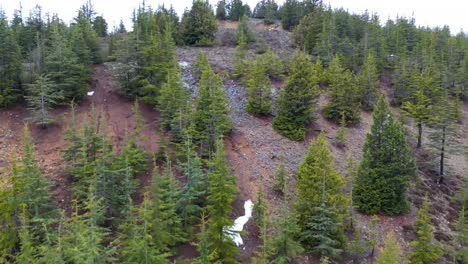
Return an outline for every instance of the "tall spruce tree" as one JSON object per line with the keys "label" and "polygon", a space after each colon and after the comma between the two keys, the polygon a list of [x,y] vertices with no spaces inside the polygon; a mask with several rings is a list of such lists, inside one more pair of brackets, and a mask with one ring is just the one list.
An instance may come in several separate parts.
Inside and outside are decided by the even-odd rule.
{"label": "tall spruce tree", "polygon": [[173,254],[172,250],[175,245],[181,242],[185,241],[185,234],[182,228],[182,221],[176,210],[177,203],[180,195],[176,181],[173,174],[171,162],[167,157],[163,174],[159,175],[157,165],[154,170],[152,181],[152,205],[153,209],[152,214],[152,228],[150,233],[153,238],[154,246],[163,253]]}
{"label": "tall spruce tree", "polygon": [[206,176],[202,169],[202,161],[195,151],[195,147],[193,145],[190,137],[188,137],[184,145],[184,161],[180,163],[182,174],[186,181],[184,186],[181,189],[180,198],[177,205],[178,212],[181,217],[182,222],[185,228],[189,228],[194,221],[199,218],[202,211],[202,207],[206,202],[207,189],[206,184]]}
{"label": "tall spruce tree", "polygon": [[383,96],[381,96],[375,108],[373,116],[373,122],[370,132],[367,136],[363,149],[363,158],[358,169],[358,173],[353,190],[353,194],[354,204],[358,210],[368,214],[372,214],[380,211],[389,215],[396,215],[404,213],[408,210],[409,206],[406,197],[406,189],[410,178],[415,176],[415,165],[411,150],[406,141],[406,137],[405,132],[399,122],[395,120]]}
{"label": "tall spruce tree", "polygon": [[34,84],[29,85],[28,89],[29,95],[25,97],[28,103],[28,107],[31,112],[32,116],[32,121],[37,124],[44,128],[53,123],[54,121],[50,116],[49,111],[51,106],[56,104],[60,102],[64,98],[62,91],[57,91],[55,85],[49,78],[47,75],[40,75]]}
{"label": "tall spruce tree", "polygon": [[273,127],[278,133],[293,140],[302,140],[305,136],[305,125],[314,118],[314,113],[317,107],[317,101],[319,96],[318,89],[318,84],[316,79],[313,75],[313,66],[309,56],[301,52],[297,52],[292,60],[289,78],[286,82],[284,89],[278,100],[278,111],[277,115],[273,121]]}
{"label": "tall spruce tree", "polygon": [[360,96],[361,106],[366,110],[372,110],[378,98],[378,94],[377,90],[379,87],[379,77],[377,65],[375,55],[375,53],[372,49],[367,55],[364,64],[361,69],[357,78],[358,80],[358,84],[360,91]]}
{"label": "tall spruce tree", "polygon": [[205,46],[214,44],[215,39],[215,35],[217,28],[217,23],[214,15],[208,2],[201,0],[195,0],[192,4],[190,11],[186,10],[183,15],[181,24],[180,29],[181,36],[185,44],[190,45]]}
{"label": "tall spruce tree", "polygon": [[248,101],[246,107],[246,111],[251,114],[256,115],[267,115],[271,113],[272,109],[271,83],[265,69],[258,59],[257,60],[253,67],[250,79],[248,82]]}
{"label": "tall spruce tree", "polygon": [[[338,241],[336,246],[339,248],[343,239],[343,231],[342,227],[334,226],[332,231],[332,223],[342,222],[347,211],[347,197],[339,192],[343,187],[345,182],[334,167],[335,162],[332,154],[330,150],[323,131],[316,140],[312,141],[307,154],[297,172],[297,194],[295,208],[297,220],[301,230],[302,241],[305,247],[310,250],[320,245],[325,240],[317,239],[318,233],[315,232],[320,225],[325,224],[330,230],[323,231],[334,233],[335,235],[334,239]],[[336,257],[332,251],[326,253],[327,256]],[[328,219],[326,224],[325,219]]]}
{"label": "tall spruce tree", "polygon": [[271,258],[275,263],[282,264],[288,263],[304,251],[304,250],[300,242],[297,238],[300,232],[300,228],[292,213],[288,202],[289,200],[289,193],[286,191],[280,204],[277,210],[278,210],[272,222],[273,226],[273,230],[271,236],[270,248],[269,250]]}
{"label": "tall spruce tree", "polygon": [[415,119],[416,124],[418,128],[417,141],[417,148],[420,148],[422,145],[422,141],[423,125],[429,122],[432,118],[431,109],[432,111],[432,106],[430,105],[430,101],[424,94],[423,90],[418,89],[415,95],[415,101],[408,101],[403,103],[402,107],[407,113],[411,117]]}
{"label": "tall spruce tree", "polygon": [[433,229],[431,221],[432,217],[430,213],[430,204],[428,196],[426,196],[423,201],[422,206],[419,210],[416,219],[415,226],[418,239],[409,244],[414,248],[409,253],[409,258],[412,263],[419,264],[432,263],[436,263],[439,258],[443,255],[443,251],[441,247],[438,243],[434,243],[433,238],[432,229]]}
{"label": "tall spruce tree", "polygon": [[[173,128],[177,122],[178,116],[181,112],[186,112],[187,101],[189,101],[189,95],[188,91],[183,88],[183,83],[181,79],[180,68],[175,64],[174,67],[168,71],[167,77],[167,81],[162,85],[158,99],[158,108],[161,114],[161,119],[160,121],[162,129],[167,131]],[[183,128],[179,129],[183,131]]]}
{"label": "tall spruce tree", "polygon": [[232,226],[234,222],[229,218],[232,211],[232,203],[234,200],[237,189],[235,178],[230,172],[225,157],[224,144],[222,139],[216,140],[216,150],[210,163],[208,175],[208,183],[207,212],[209,216],[207,233],[209,238],[209,248],[212,253],[210,257],[212,263],[238,263],[234,257],[238,250],[231,238],[228,234],[226,229]]}
{"label": "tall spruce tree", "polygon": [[215,149],[216,141],[218,137],[227,135],[233,128],[228,116],[228,105],[226,101],[226,93],[221,79],[210,67],[206,67],[203,71],[199,85],[199,89],[198,96],[196,100],[196,107],[194,115],[195,120],[196,142],[199,143],[203,154],[207,154]]}
{"label": "tall spruce tree", "polygon": [[142,263],[146,264],[155,263],[170,263],[167,259],[168,254],[163,254],[160,248],[156,247],[154,243],[155,238],[151,233],[153,226],[153,217],[154,208],[152,204],[152,198],[148,189],[143,195],[143,200],[141,204],[138,208],[134,208],[132,204],[134,202],[129,198],[129,203],[131,208],[131,212],[119,228],[119,243],[121,246],[120,257],[121,263]]}
{"label": "tall spruce tree", "polygon": [[15,191],[15,196],[17,200],[17,205],[24,205],[26,211],[29,216],[29,222],[31,233],[34,238],[40,240],[44,238],[44,226],[49,226],[55,223],[58,212],[56,206],[49,197],[49,183],[42,173],[37,162],[34,147],[29,129],[26,125],[23,132],[23,153],[22,164],[18,169],[18,173],[15,182],[13,182]]}
{"label": "tall spruce tree", "polygon": [[343,114],[347,123],[357,123],[360,119],[360,98],[355,76],[351,71],[342,68],[339,56],[335,56],[328,70],[328,77],[330,101],[323,110],[325,117],[337,121],[339,121]]}
{"label": "tall spruce tree", "polygon": [[3,10],[0,10],[0,106],[3,107],[14,103],[22,93],[21,88],[21,83],[20,79],[22,68],[22,60],[20,46],[15,38],[14,33],[8,23],[7,19]]}
{"label": "tall spruce tree", "polygon": [[398,264],[400,259],[400,247],[397,242],[394,236],[393,232],[390,231],[387,235],[385,240],[385,244],[383,249],[380,255],[377,257],[376,262],[378,264]]}

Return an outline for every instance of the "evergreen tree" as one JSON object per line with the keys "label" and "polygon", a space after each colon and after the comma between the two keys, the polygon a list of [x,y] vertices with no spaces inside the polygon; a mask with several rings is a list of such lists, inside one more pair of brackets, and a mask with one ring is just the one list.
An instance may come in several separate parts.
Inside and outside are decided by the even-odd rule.
{"label": "evergreen tree", "polygon": [[402,107],[407,113],[411,117],[415,119],[418,128],[417,143],[417,148],[420,148],[422,146],[422,142],[423,124],[429,123],[432,118],[431,112],[432,108],[430,104],[430,100],[425,96],[422,90],[418,89],[415,96],[415,102],[409,101],[405,102]]}
{"label": "evergreen tree", "polygon": [[244,16],[250,17],[250,7],[246,4],[243,3],[242,0],[231,0],[227,5],[226,7],[228,15],[229,20],[236,21],[238,21]]}
{"label": "evergreen tree", "polygon": [[12,104],[18,99],[22,92],[21,89],[21,83],[20,79],[22,68],[22,61],[20,48],[12,30],[9,26],[4,12],[0,9],[0,106],[6,106]]}
{"label": "evergreen tree", "polygon": [[283,264],[288,263],[304,251],[304,250],[297,238],[297,237],[300,232],[300,228],[297,224],[295,219],[292,214],[288,204],[288,193],[286,192],[280,205],[276,216],[273,221],[273,231],[271,235],[271,241],[270,250],[271,257],[274,263]]}
{"label": "evergreen tree", "polygon": [[361,238],[361,230],[357,225],[354,229],[353,236],[353,240],[351,241],[348,249],[351,256],[353,260],[353,263],[359,263],[359,258],[363,256],[365,252],[366,248],[364,242]]}
{"label": "evergreen tree", "polygon": [[411,151],[406,141],[405,133],[398,121],[394,119],[384,98],[381,96],[375,108],[373,116],[373,123],[369,134],[367,135],[365,144],[363,148],[363,157],[358,170],[358,175],[354,184],[353,193],[354,205],[361,211],[365,213],[370,214],[380,211],[389,215],[396,215],[404,213],[408,210],[408,203],[406,199],[406,188],[411,177],[415,176],[415,165]]}
{"label": "evergreen tree", "polygon": [[377,90],[379,86],[379,76],[375,56],[375,52],[371,50],[368,53],[363,66],[362,67],[357,78],[361,96],[361,103],[362,107],[366,110],[372,110],[378,98],[377,94],[378,94]]}
{"label": "evergreen tree", "polygon": [[248,17],[244,15],[245,16],[240,17],[239,20],[237,27],[237,32],[236,30],[235,36],[237,44],[239,44],[241,40],[242,37],[245,37],[245,41],[248,43],[255,42],[255,36],[254,34],[249,27],[248,22],[249,18]]}
{"label": "evergreen tree", "polygon": [[210,168],[208,174],[208,183],[207,212],[209,216],[207,233],[209,238],[209,248],[212,253],[210,259],[212,263],[220,262],[221,263],[237,263],[234,257],[238,250],[231,238],[225,230],[233,225],[233,220],[229,219],[232,211],[231,205],[234,200],[237,189],[235,177],[229,173],[229,168],[226,162],[223,140],[219,138],[216,142],[216,150],[210,163]]}
{"label": "evergreen tree", "polygon": [[154,263],[170,263],[167,259],[167,255],[162,253],[160,249],[155,246],[154,242],[155,238],[150,234],[153,227],[153,215],[154,209],[152,206],[152,199],[148,189],[143,196],[143,200],[140,206],[135,209],[132,204],[132,200],[129,198],[129,203],[131,208],[131,212],[127,217],[124,223],[120,227],[120,233],[119,240],[121,247],[120,260],[124,263],[143,263],[147,264]]}
{"label": "evergreen tree", "polygon": [[158,102],[158,97],[160,94],[162,85],[169,80],[169,73],[177,74],[171,70],[177,67],[175,51],[175,44],[171,34],[172,34],[172,28],[167,25],[163,35],[159,34],[150,37],[149,45],[144,48],[143,53],[144,55],[143,66],[141,70],[141,75],[136,78],[141,78],[139,86],[141,90],[137,95],[140,95],[144,101],[156,105]]}
{"label": "evergreen tree", "polygon": [[209,239],[209,237],[207,231],[206,222],[206,218],[204,213],[202,213],[201,218],[200,231],[198,235],[198,243],[196,244],[198,253],[199,253],[199,257],[195,260],[194,264],[208,264],[212,263],[210,260]]}
{"label": "evergreen tree", "polygon": [[385,240],[385,245],[381,253],[378,257],[376,261],[377,264],[397,264],[401,262],[399,262],[400,252],[400,247],[397,243],[392,232],[389,232]]}
{"label": "evergreen tree", "polygon": [[287,191],[288,187],[288,180],[289,176],[284,164],[284,157],[281,157],[279,166],[276,170],[275,177],[274,176],[275,182],[273,188],[274,190],[279,192],[284,195]]}
{"label": "evergreen tree", "polygon": [[56,221],[57,209],[55,205],[49,197],[49,183],[40,170],[39,166],[36,159],[33,142],[28,127],[25,125],[23,135],[23,154],[22,165],[18,169],[17,177],[13,183],[14,187],[17,205],[24,205],[29,219],[30,231],[33,238],[40,240],[44,238],[44,226],[50,226]]}
{"label": "evergreen tree", "polygon": [[202,152],[205,154],[209,151],[215,149],[215,142],[218,137],[227,135],[233,127],[228,117],[228,105],[225,98],[226,94],[221,78],[209,67],[206,67],[203,72],[199,84],[198,96],[196,100],[196,107],[194,115],[195,121],[196,141],[200,144]]}
{"label": "evergreen tree", "polygon": [[47,52],[44,61],[44,71],[47,75],[54,85],[53,91],[58,94],[62,94],[64,97],[54,103],[56,104],[61,104],[72,99],[81,100],[88,89],[88,84],[90,77],[90,72],[85,65],[81,64],[77,56],[64,36],[60,31],[58,25],[51,25],[55,27],[52,31],[50,38],[50,47],[46,48]]}
{"label": "evergreen tree", "polygon": [[96,16],[92,24],[94,30],[100,38],[101,37],[106,37],[107,35],[107,31],[108,25],[106,21],[102,15],[100,16]]}
{"label": "evergreen tree", "polygon": [[[297,177],[297,194],[295,208],[298,223],[301,229],[301,235],[302,243],[309,249],[318,250],[318,253],[331,257],[337,257],[340,250],[333,250],[333,248],[339,249],[342,245],[344,236],[342,227],[339,227],[335,224],[342,222],[347,211],[347,197],[339,193],[344,185],[344,181],[334,167],[334,160],[323,131],[316,140],[312,141],[306,156],[298,170]],[[318,229],[328,233],[317,234]],[[329,236],[333,234],[333,238]]]}
{"label": "evergreen tree", "polygon": [[339,56],[335,56],[328,70],[328,77],[330,101],[323,110],[325,117],[336,121],[340,120],[341,116],[344,115],[347,123],[357,123],[360,119],[360,102],[358,88],[356,83],[354,74],[348,70],[344,70],[340,65],[340,60]]}
{"label": "evergreen tree", "polygon": [[238,78],[241,78],[242,81],[248,79],[249,72],[250,66],[250,62],[247,58],[247,47],[246,49],[247,42],[247,38],[242,30],[237,37],[237,44],[233,59],[234,69],[233,75]]}
{"label": "evergreen tree", "polygon": [[315,212],[310,218],[306,224],[306,228],[302,231],[301,236],[302,240],[309,244],[313,245],[311,251],[319,254],[320,256],[325,257],[338,258],[342,252],[340,239],[343,235],[343,231],[340,226],[340,224],[337,220],[337,213],[335,208],[328,205],[325,196],[325,190],[323,190],[323,201],[320,206],[314,208]]}
{"label": "evergreen tree", "polygon": [[220,0],[219,2],[218,0],[216,11],[216,18],[220,20],[225,20],[227,18],[226,9],[226,1],[224,0]]}
{"label": "evergreen tree", "polygon": [[61,91],[56,91],[54,83],[50,81],[48,75],[41,75],[36,81],[36,82],[28,87],[29,94],[26,98],[30,110],[33,116],[32,117],[33,122],[39,125],[44,128],[53,123],[55,121],[50,117],[49,112],[51,105],[57,104],[61,100],[63,100],[63,95]]}
{"label": "evergreen tree", "polygon": [[115,261],[114,257],[116,253],[112,245],[106,246],[105,243],[109,238],[111,232],[106,228],[102,227],[103,215],[104,208],[94,194],[93,186],[91,185],[89,192],[90,193],[84,204],[84,213],[80,214],[76,203],[74,204],[73,213],[70,219],[65,223],[63,237],[63,253],[66,263],[107,263]]}
{"label": "evergreen tree", "polygon": [[305,125],[313,118],[317,105],[317,101],[319,96],[318,91],[318,84],[313,74],[313,66],[308,55],[298,52],[294,57],[291,63],[290,75],[285,85],[284,90],[280,95],[278,102],[278,113],[273,122],[273,126],[276,131],[282,135],[294,140],[302,140],[305,136]]}
{"label": "evergreen tree", "polygon": [[433,239],[431,219],[432,219],[430,212],[430,203],[427,195],[424,199],[422,206],[419,210],[416,219],[415,226],[418,240],[413,241],[409,244],[413,247],[413,250],[409,252],[409,258],[411,262],[416,264],[431,263],[436,263],[439,258],[443,255],[443,251],[441,247],[438,243],[434,243]]}
{"label": "evergreen tree", "polygon": [[185,228],[189,228],[197,218],[199,218],[202,208],[206,201],[205,201],[207,193],[206,186],[206,176],[202,169],[202,162],[201,160],[195,151],[190,137],[185,141],[184,160],[180,165],[182,174],[186,181],[185,185],[181,189],[180,198],[178,202],[178,213],[181,217],[182,222]]}
{"label": "evergreen tree", "polygon": [[441,95],[433,106],[434,112],[431,125],[434,127],[434,131],[429,135],[430,140],[430,146],[438,152],[439,160],[439,176],[438,183],[441,184],[445,178],[446,175],[445,170],[445,162],[449,154],[454,154],[460,152],[460,146],[457,140],[459,132],[459,127],[456,121],[456,112],[457,104],[449,98],[447,91],[442,91]]}
{"label": "evergreen tree", "polygon": [[341,116],[340,122],[340,126],[337,132],[335,137],[338,145],[340,147],[342,147],[346,145],[347,138],[346,135],[347,130],[346,125],[347,124],[345,115],[343,113]]}
{"label": "evergreen tree", "polygon": [[172,170],[171,161],[167,159],[163,174],[159,175],[157,165],[153,171],[152,186],[152,194],[153,198],[152,203],[153,210],[152,212],[151,235],[153,239],[154,246],[163,253],[173,253],[171,251],[174,246],[179,243],[185,241],[185,234],[182,229],[182,221],[176,211],[177,202],[180,200],[180,194]]}
{"label": "evergreen tree", "polygon": [[213,44],[215,40],[215,34],[217,29],[217,25],[215,17],[208,2],[201,0],[195,0],[192,4],[190,11],[186,10],[182,18],[180,30],[181,36],[185,44],[189,45],[204,46],[208,46]]}
{"label": "evergreen tree", "polygon": [[271,83],[265,69],[258,59],[253,67],[250,80],[248,82],[248,101],[246,107],[246,111],[251,114],[256,115],[267,115],[271,113],[272,104],[271,91]]}
{"label": "evergreen tree", "polygon": [[378,232],[377,227],[378,221],[379,219],[377,215],[373,215],[371,218],[370,224],[370,228],[368,240],[368,245],[371,251],[371,255],[369,255],[373,258],[376,247],[378,244]]}
{"label": "evergreen tree", "polygon": [[11,171],[10,176],[5,179],[0,186],[0,263],[8,263],[13,255],[15,248],[19,239],[18,235],[19,223],[18,215],[19,209],[19,202],[17,194],[20,187],[18,179],[19,168],[18,168],[15,150],[13,150],[10,163]]}
{"label": "evergreen tree", "polygon": [[[187,101],[189,101],[189,93],[184,89],[183,84],[178,66],[174,66],[167,74],[167,81],[162,85],[158,99],[159,110],[161,114],[161,118],[160,122],[162,130],[170,130],[176,126],[177,122],[177,118],[180,113],[186,112]],[[178,130],[183,130],[183,127]]]}

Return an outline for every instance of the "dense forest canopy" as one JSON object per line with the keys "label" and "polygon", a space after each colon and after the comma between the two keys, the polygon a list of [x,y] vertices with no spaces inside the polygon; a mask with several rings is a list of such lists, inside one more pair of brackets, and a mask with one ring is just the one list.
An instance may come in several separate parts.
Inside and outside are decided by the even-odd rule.
{"label": "dense forest canopy", "polygon": [[[354,14],[342,8],[333,8],[318,0],[287,0],[280,4],[272,0],[261,0],[253,7],[240,0],[219,0],[215,6],[204,0],[195,0],[181,15],[171,6],[152,7],[143,1],[132,13],[132,30],[122,22],[112,29],[90,0],[83,4],[68,25],[57,14],[51,15],[37,5],[26,17],[20,8],[10,18],[0,9],[0,109],[2,130],[25,121],[23,134],[2,138],[1,144],[15,138],[18,148],[8,148],[8,161],[0,162],[0,263],[204,263],[326,263],[373,263],[468,263],[467,234],[467,216],[466,153],[466,104],[468,89],[468,34],[453,31],[448,26],[431,28],[417,25],[414,18],[400,17],[383,21],[375,13]],[[248,249],[235,246],[232,229],[242,200],[254,199],[252,225],[248,227]],[[60,157],[55,166],[44,166],[43,150],[36,148],[48,133],[58,133],[56,141],[64,143],[46,151]],[[115,116],[102,114],[112,107],[126,117],[119,123],[108,124]],[[252,135],[247,129],[259,129],[266,144],[245,140]],[[388,232],[388,222],[404,220],[403,232]],[[247,163],[252,169],[245,178],[232,172]],[[51,191],[54,185],[69,197],[59,201]],[[461,158],[454,171],[446,165]],[[130,100],[132,106],[129,114],[122,109]],[[279,148],[263,150],[269,144],[279,144]],[[303,150],[284,157],[288,149]],[[250,147],[250,158],[240,148]],[[262,157],[264,163],[254,164],[254,158]],[[234,155],[243,155],[241,162],[233,160]],[[158,135],[148,139],[149,130]]]}

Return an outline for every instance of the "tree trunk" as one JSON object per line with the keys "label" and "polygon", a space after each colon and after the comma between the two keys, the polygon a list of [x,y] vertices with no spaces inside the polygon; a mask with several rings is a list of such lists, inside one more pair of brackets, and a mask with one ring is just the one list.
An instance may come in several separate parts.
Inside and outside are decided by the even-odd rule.
{"label": "tree trunk", "polygon": [[418,123],[418,137],[417,148],[420,148],[422,145],[422,123]]}
{"label": "tree trunk", "polygon": [[445,146],[446,129],[445,125],[442,129],[442,137],[441,144],[440,161],[440,168],[439,175],[440,175],[438,183],[441,184],[442,184],[444,177],[444,164]]}

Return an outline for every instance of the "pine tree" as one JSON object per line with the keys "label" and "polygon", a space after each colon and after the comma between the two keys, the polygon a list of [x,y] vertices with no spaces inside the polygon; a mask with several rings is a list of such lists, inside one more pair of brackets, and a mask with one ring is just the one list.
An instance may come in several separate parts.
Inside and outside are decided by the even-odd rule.
{"label": "pine tree", "polygon": [[20,247],[19,253],[15,257],[15,263],[24,264],[35,263],[37,260],[38,249],[34,240],[34,234],[32,233],[28,224],[27,212],[24,205],[22,211],[20,218],[21,218],[21,225],[19,233]]}
{"label": "pine tree", "polygon": [[147,189],[143,196],[143,200],[141,204],[138,208],[134,208],[132,204],[133,203],[131,199],[128,200],[131,208],[131,213],[127,215],[125,222],[120,227],[120,233],[119,240],[121,247],[120,259],[122,263],[143,263],[147,264],[154,263],[170,263],[167,259],[167,254],[163,254],[160,249],[155,246],[154,242],[155,238],[151,235],[154,207],[152,207],[152,199],[149,191]]}
{"label": "pine tree", "polygon": [[234,257],[238,250],[232,240],[226,232],[226,228],[233,225],[233,220],[229,219],[232,211],[231,205],[234,200],[237,189],[235,177],[229,173],[229,168],[226,162],[223,140],[219,138],[216,142],[216,150],[210,163],[210,168],[208,174],[208,183],[207,212],[209,216],[207,233],[209,238],[209,248],[212,253],[210,258],[211,262],[233,263],[237,263]]}
{"label": "pine tree", "polygon": [[268,253],[269,246],[268,246],[270,239],[268,232],[269,223],[267,219],[268,215],[268,207],[265,201],[264,193],[261,188],[257,193],[257,201],[253,208],[253,218],[256,223],[257,227],[259,230],[259,236],[262,242],[260,246],[260,250],[254,258],[255,263],[260,264],[264,264],[268,263],[269,251]]}
{"label": "pine tree", "polygon": [[434,114],[431,125],[434,127],[434,131],[429,135],[430,141],[430,146],[435,149],[439,156],[439,176],[438,183],[442,184],[446,176],[445,169],[445,162],[448,155],[460,152],[460,144],[456,141],[459,133],[459,127],[456,121],[456,109],[457,105],[449,97],[446,91],[442,91],[441,95],[433,106],[434,110]]}
{"label": "pine tree", "polygon": [[[251,30],[248,25],[249,18],[248,17],[244,15],[239,18],[239,21],[237,26],[237,30],[235,34],[235,38],[238,45],[240,41],[244,41],[247,43],[255,42],[255,36],[253,32]],[[246,39],[241,39],[241,38],[245,38]]]}
{"label": "pine tree", "polygon": [[195,121],[196,140],[200,145],[203,153],[206,155],[207,151],[214,150],[215,146],[215,142],[218,137],[227,135],[232,130],[232,125],[228,117],[228,105],[226,101],[226,93],[221,79],[218,75],[214,73],[210,67],[208,67],[203,71],[199,85],[199,92],[196,101],[196,107],[194,115]]}
{"label": "pine tree", "polygon": [[432,230],[433,228],[431,222],[432,217],[430,213],[430,203],[427,195],[424,199],[422,206],[419,210],[416,218],[415,227],[418,238],[418,240],[413,241],[409,244],[413,247],[413,250],[409,252],[409,258],[411,262],[416,264],[431,263],[436,263],[439,258],[443,255],[443,251],[441,247],[438,243],[434,243],[433,238]]}
{"label": "pine tree", "polygon": [[387,235],[387,236],[385,240],[385,245],[381,253],[378,257],[376,261],[377,264],[397,264],[401,262],[399,262],[400,256],[400,246],[398,245],[396,240],[395,240],[393,232],[390,231]]}
{"label": "pine tree", "polygon": [[272,222],[273,224],[273,231],[271,235],[271,239],[270,252],[272,260],[276,263],[281,264],[287,264],[304,251],[304,250],[297,238],[301,228],[297,225],[296,220],[293,216],[289,207],[288,202],[289,196],[287,192],[285,192],[277,213]]}
{"label": "pine tree", "polygon": [[368,52],[368,53],[363,66],[362,67],[357,78],[361,96],[361,103],[362,107],[366,110],[372,110],[378,98],[377,94],[378,94],[377,90],[379,86],[379,76],[375,56],[375,52],[372,50]]}
{"label": "pine tree", "polygon": [[346,125],[347,125],[346,118],[344,114],[342,114],[341,117],[340,122],[340,126],[337,132],[335,137],[337,142],[338,147],[342,147],[346,145],[347,138],[346,135],[347,130]]}
{"label": "pine tree", "polygon": [[323,110],[324,116],[329,119],[337,121],[344,115],[347,123],[357,123],[360,119],[360,101],[358,89],[356,83],[354,74],[348,70],[344,70],[341,68],[340,57],[335,56],[328,70],[328,76],[330,101]]}
{"label": "pine tree", "polygon": [[207,227],[206,218],[204,213],[202,213],[201,218],[200,231],[198,235],[198,241],[196,245],[199,256],[195,261],[194,263],[197,264],[208,264],[212,263],[210,260],[209,239],[209,237],[207,231]]}
{"label": "pine tree", "polygon": [[288,172],[285,167],[284,161],[284,157],[280,157],[280,163],[276,170],[275,177],[274,176],[275,182],[272,188],[276,191],[279,192],[284,195],[287,191],[288,187],[288,179],[289,177]]}
{"label": "pine tree", "polygon": [[14,36],[14,33],[9,25],[4,12],[0,10],[0,106],[4,107],[13,103],[18,99],[21,93],[21,83],[20,79],[22,68],[22,61],[20,47]]}
{"label": "pine tree", "polygon": [[305,136],[305,125],[311,121],[314,117],[314,113],[317,107],[318,93],[318,84],[313,74],[313,66],[308,55],[298,52],[294,57],[291,63],[290,75],[278,100],[278,111],[277,115],[273,121],[273,127],[278,133],[293,140],[302,140]]}
{"label": "pine tree", "polygon": [[432,117],[432,106],[430,105],[430,101],[424,94],[423,90],[418,89],[415,96],[415,102],[407,101],[403,103],[402,107],[407,113],[411,117],[415,119],[416,124],[418,128],[417,143],[417,148],[420,148],[422,145],[422,141],[423,125],[431,121]]}
{"label": "pine tree", "polygon": [[220,20],[225,20],[227,18],[226,9],[226,1],[224,0],[219,0],[216,6],[216,18]]}
{"label": "pine tree", "polygon": [[50,38],[50,46],[46,50],[46,55],[44,59],[44,71],[53,83],[53,92],[59,94],[63,95],[63,98],[58,98],[54,104],[60,104],[74,99],[78,101],[82,99],[88,89],[88,83],[90,80],[90,72],[85,65],[81,64],[77,56],[73,51],[63,32],[61,33],[58,25],[52,24],[53,29]]}
{"label": "pine tree", "polygon": [[[329,205],[327,199],[327,189],[330,185],[327,180],[332,180],[332,187],[334,179],[326,171],[319,172],[309,171],[313,175],[322,177],[321,182],[322,185],[320,206],[312,207],[316,202],[314,198],[310,196],[308,197],[313,201],[311,205],[312,210],[308,208],[308,213],[298,212],[299,225],[302,227],[301,240],[311,251],[323,256],[337,259],[341,255],[344,238],[344,232],[341,223],[343,218],[339,214],[337,207]],[[317,144],[326,142],[324,134],[322,132],[317,140]],[[326,147],[321,150],[319,144],[316,149],[317,153],[323,153],[330,152]],[[298,192],[298,196],[304,199],[304,190],[305,184],[301,188],[301,193]],[[329,190],[328,193],[333,199],[340,198],[337,194],[331,196]],[[299,170],[304,174],[304,161]],[[314,167],[320,165],[313,161],[309,162]],[[301,184],[304,184],[304,176],[302,176],[302,180]],[[302,200],[302,209],[306,209]],[[311,146],[310,151],[314,148]],[[309,152],[308,156],[313,153]]]}
{"label": "pine tree", "polygon": [[17,205],[25,205],[29,220],[28,221],[31,228],[32,237],[39,240],[44,238],[43,227],[52,225],[56,221],[57,209],[55,205],[49,197],[49,183],[40,170],[39,166],[36,159],[33,142],[28,127],[25,125],[23,135],[23,155],[22,164],[18,169],[18,174],[15,182],[13,182],[17,200]]}
{"label": "pine tree", "polygon": [[102,15],[100,16],[96,16],[93,21],[92,26],[94,30],[100,38],[101,37],[106,37],[107,35],[108,24],[107,23],[103,16]]}
{"label": "pine tree", "polygon": [[[344,185],[344,181],[334,167],[334,159],[329,147],[323,131],[316,140],[312,141],[307,154],[298,170],[297,177],[297,195],[295,207],[298,223],[301,228],[301,238],[303,244],[309,249],[315,249],[321,254],[332,257],[337,257],[340,250],[334,250],[333,247],[341,248],[343,240],[343,231],[342,227],[335,226],[337,222],[342,222],[347,210],[347,197],[339,193]],[[324,230],[329,233],[318,234],[316,230]],[[333,234],[333,240],[329,235]]]}
{"label": "pine tree", "polygon": [[180,28],[180,32],[184,43],[188,45],[204,46],[208,46],[213,44],[215,40],[215,34],[217,29],[217,25],[215,17],[208,2],[201,0],[195,0],[192,4],[190,11],[186,10],[183,15],[181,24]]}
{"label": "pine tree", "polygon": [[48,75],[41,75],[36,81],[36,82],[28,87],[29,95],[25,97],[28,103],[28,107],[32,114],[32,118],[33,122],[39,125],[44,128],[53,123],[55,121],[50,117],[49,112],[51,105],[57,104],[61,100],[63,100],[63,96],[62,92],[55,90],[55,84],[50,81]]}
{"label": "pine tree", "polygon": [[84,213],[80,215],[77,205],[75,201],[71,218],[67,220],[64,227],[63,242],[63,252],[66,262],[77,263],[107,263],[115,261],[114,257],[116,253],[112,245],[108,246],[105,245],[105,241],[109,239],[110,233],[108,229],[101,226],[103,219],[103,213],[104,209],[101,204],[100,200],[95,197],[93,187],[91,184],[89,191],[89,195],[84,204]]}
{"label": "pine tree", "polygon": [[180,163],[182,174],[186,181],[185,185],[181,188],[181,192],[177,207],[178,209],[178,213],[181,217],[181,219],[185,228],[189,228],[194,223],[195,219],[198,219],[202,211],[202,207],[206,202],[207,189],[206,186],[206,176],[202,169],[202,162],[201,160],[195,151],[190,137],[185,141],[184,161]]}
{"label": "pine tree", "polygon": [[373,215],[371,218],[370,224],[370,228],[368,240],[368,245],[371,251],[371,255],[369,255],[373,258],[376,247],[378,244],[378,233],[377,226],[379,219],[377,215]]}
{"label": "pine tree", "polygon": [[364,242],[361,238],[361,230],[357,225],[354,229],[353,236],[353,240],[351,241],[348,249],[351,256],[353,260],[353,263],[359,263],[359,258],[363,256],[365,252],[366,248]]}
{"label": "pine tree", "polygon": [[23,188],[19,185],[20,181],[18,181],[19,168],[17,162],[16,152],[14,149],[10,159],[11,175],[4,180],[0,186],[0,263],[8,263],[13,255],[17,243],[19,239],[18,235],[19,223],[19,200],[17,195],[19,190]]}
{"label": "pine tree", "polygon": [[369,134],[367,135],[365,144],[363,148],[363,158],[360,164],[357,177],[354,186],[353,194],[354,204],[358,210],[368,214],[376,213],[380,211],[389,215],[396,215],[401,214],[407,211],[409,206],[406,197],[406,188],[411,177],[415,176],[415,165],[411,151],[406,141],[406,136],[404,130],[397,120],[394,119],[384,98],[381,96],[375,108],[373,116],[373,123]]}
{"label": "pine tree", "polygon": [[233,75],[238,78],[239,78],[243,81],[248,79],[249,75],[250,63],[247,59],[247,47],[246,49],[247,42],[247,38],[242,30],[237,37],[237,44],[233,59],[234,69]]}
{"label": "pine tree", "polygon": [[[161,118],[160,123],[162,129],[167,131],[174,127],[174,124],[177,123],[177,117],[180,112],[185,112],[185,108],[189,99],[189,93],[183,87],[183,83],[181,77],[180,70],[178,66],[174,66],[167,74],[167,81],[162,85],[158,99],[158,108],[161,114]],[[179,129],[183,131],[183,128]]]}
{"label": "pine tree", "polygon": [[271,113],[272,106],[271,89],[271,83],[265,69],[258,59],[253,67],[250,79],[248,82],[248,101],[246,107],[246,111],[251,114],[256,115],[267,115]]}
{"label": "pine tree", "polygon": [[177,185],[176,180],[173,175],[171,162],[167,157],[166,165],[163,174],[159,175],[157,166],[154,167],[152,182],[152,194],[153,198],[152,203],[153,210],[152,213],[152,228],[150,233],[153,238],[154,246],[163,253],[171,253],[172,247],[181,242],[185,241],[185,234],[182,229],[182,221],[176,210],[177,203],[180,198],[180,194]]}

